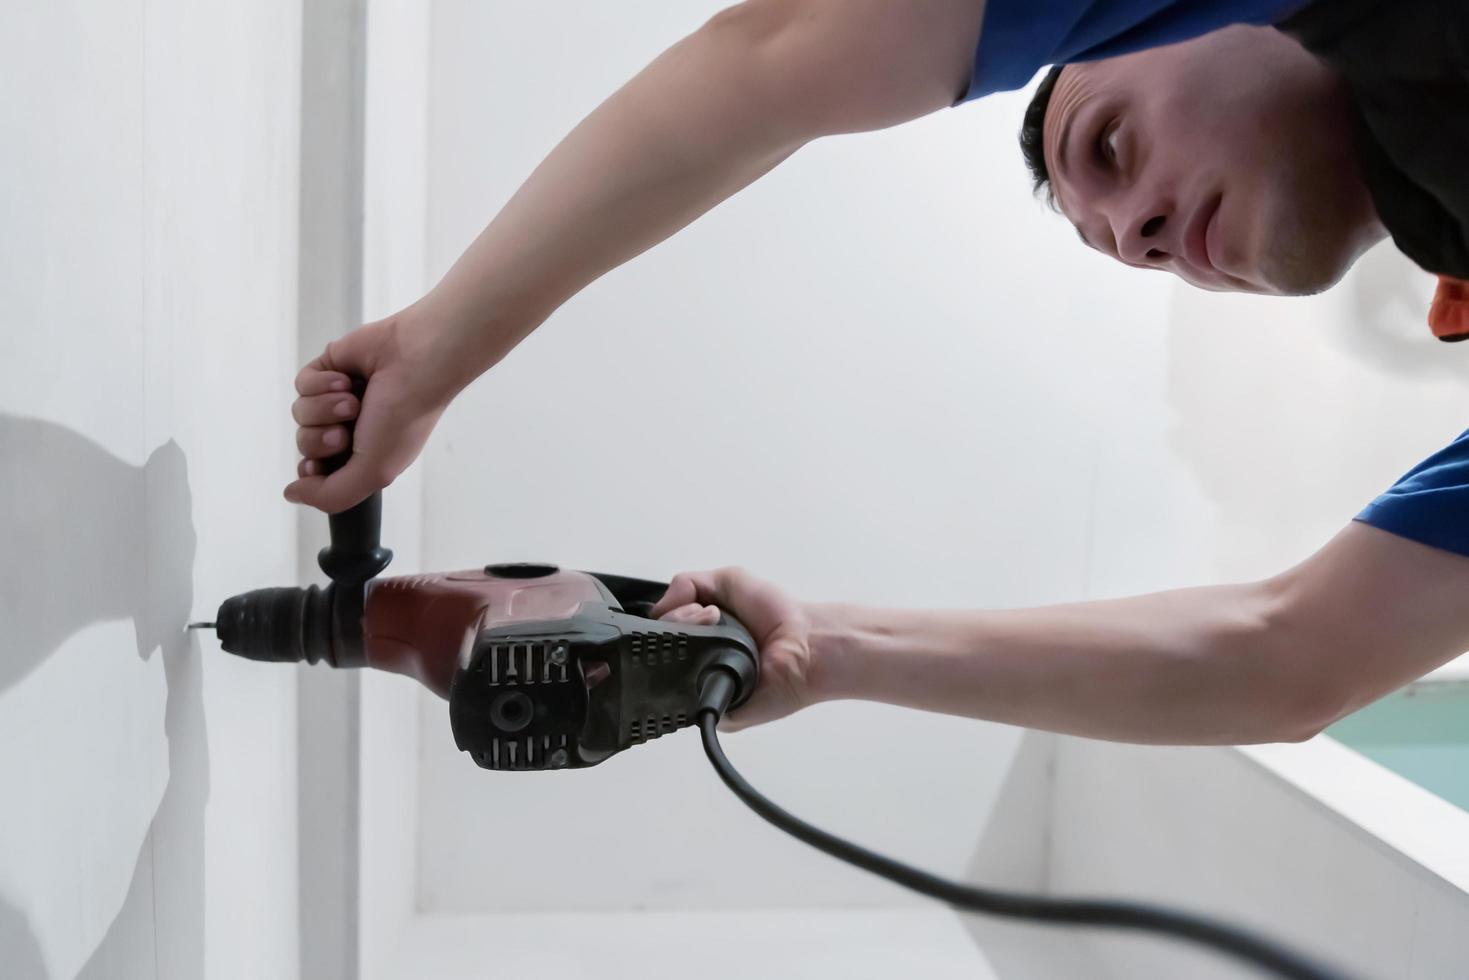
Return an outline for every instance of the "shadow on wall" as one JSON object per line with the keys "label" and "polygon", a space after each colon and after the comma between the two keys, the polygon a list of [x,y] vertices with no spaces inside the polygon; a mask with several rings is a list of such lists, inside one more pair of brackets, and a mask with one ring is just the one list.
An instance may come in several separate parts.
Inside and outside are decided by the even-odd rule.
{"label": "shadow on wall", "polygon": [[1270,576],[1311,554],[1420,458],[1447,443],[1468,423],[1463,411],[1468,350],[1433,340],[1425,321],[1434,280],[1388,246],[1368,253],[1343,285],[1319,297],[1303,300],[1218,295],[1178,286],[1173,294],[1167,343],[1167,403],[1172,414],[1169,445],[1218,512],[1213,574],[1223,581]]}
{"label": "shadow on wall", "polygon": [[1352,315],[1334,319],[1328,335],[1341,349],[1371,365],[1376,370],[1411,378],[1444,377],[1465,377],[1465,362],[1460,349],[1429,338],[1427,315],[1433,279],[1413,265],[1393,247],[1386,245],[1373,249],[1358,262],[1345,286]]}
{"label": "shadow on wall", "polygon": [[0,898],[0,962],[4,963],[7,975],[20,980],[28,980],[47,977],[42,953],[22,911]]}
{"label": "shadow on wall", "polygon": [[[169,771],[166,790],[138,855],[125,903],[79,975],[84,978],[148,976],[194,978],[204,974],[204,810],[210,788],[199,652],[184,628],[191,608],[195,536],[186,458],[172,440],[153,452],[143,467],[132,466],[76,432],[46,421],[0,414],[0,455],[7,475],[0,487],[0,620],[6,625],[5,656],[0,661],[0,692],[19,683],[81,629],[106,620],[131,619],[136,635],[136,656],[146,659],[159,649],[167,686],[165,717]],[[9,980],[48,977],[35,930],[20,909],[0,901],[0,961]],[[85,725],[84,716],[65,723]]]}

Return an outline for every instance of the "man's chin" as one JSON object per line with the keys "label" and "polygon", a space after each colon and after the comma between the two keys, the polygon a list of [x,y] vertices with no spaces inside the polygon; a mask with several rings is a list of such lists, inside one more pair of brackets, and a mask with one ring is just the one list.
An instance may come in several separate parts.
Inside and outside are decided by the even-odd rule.
{"label": "man's chin", "polygon": [[1333,264],[1326,268],[1312,270],[1294,269],[1288,274],[1276,278],[1268,291],[1271,295],[1300,298],[1318,295],[1327,291],[1339,283],[1355,260],[1354,256],[1351,262]]}
{"label": "man's chin", "polygon": [[1215,293],[1233,293],[1263,295],[1273,294],[1273,290],[1250,281],[1230,275],[1226,280],[1202,280],[1189,277],[1180,273],[1176,273],[1180,279],[1191,286],[1200,290]]}
{"label": "man's chin", "polygon": [[1290,297],[1305,297],[1320,294],[1339,284],[1356,262],[1374,242],[1369,237],[1356,244],[1351,243],[1347,235],[1318,234],[1293,238],[1282,236],[1260,264],[1260,274],[1256,279],[1267,284],[1266,293]]}

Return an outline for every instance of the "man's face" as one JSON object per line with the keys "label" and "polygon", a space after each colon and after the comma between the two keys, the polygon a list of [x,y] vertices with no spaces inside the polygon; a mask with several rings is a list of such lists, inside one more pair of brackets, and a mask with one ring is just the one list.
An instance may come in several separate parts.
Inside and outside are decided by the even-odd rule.
{"label": "man's face", "polygon": [[1057,204],[1089,245],[1136,267],[1166,269],[1201,288],[1292,295],[1315,293],[1335,283],[1365,249],[1383,235],[1354,154],[1350,105],[1338,78],[1294,42],[1273,29],[1235,27],[1180,44],[1101,61],[1068,66],[1059,75],[1043,124],[1045,155]]}

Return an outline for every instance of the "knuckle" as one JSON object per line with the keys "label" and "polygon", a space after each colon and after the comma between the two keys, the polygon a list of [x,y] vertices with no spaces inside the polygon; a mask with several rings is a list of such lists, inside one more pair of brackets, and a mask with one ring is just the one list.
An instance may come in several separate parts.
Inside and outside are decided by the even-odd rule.
{"label": "knuckle", "polygon": [[373,462],[364,468],[364,476],[371,484],[378,488],[386,488],[393,482],[394,476],[387,465],[381,462]]}
{"label": "knuckle", "polygon": [[737,565],[726,567],[720,570],[719,578],[731,588],[740,588],[746,586],[753,581],[753,577],[745,567]]}

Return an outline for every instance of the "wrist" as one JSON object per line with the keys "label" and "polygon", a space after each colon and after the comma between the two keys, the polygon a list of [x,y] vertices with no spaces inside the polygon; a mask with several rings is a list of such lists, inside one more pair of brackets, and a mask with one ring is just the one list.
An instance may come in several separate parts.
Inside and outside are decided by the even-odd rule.
{"label": "wrist", "polygon": [[506,330],[481,318],[471,319],[431,293],[392,317],[403,348],[414,353],[410,360],[421,365],[424,378],[430,381],[443,405],[447,405],[463,390],[502,359],[515,344],[505,339]]}
{"label": "wrist", "polygon": [[809,622],[808,646],[810,659],[808,679],[808,691],[812,703],[858,697],[859,688],[855,681],[855,651],[858,641],[858,631],[856,627],[856,607],[833,603],[814,603],[806,605]]}

